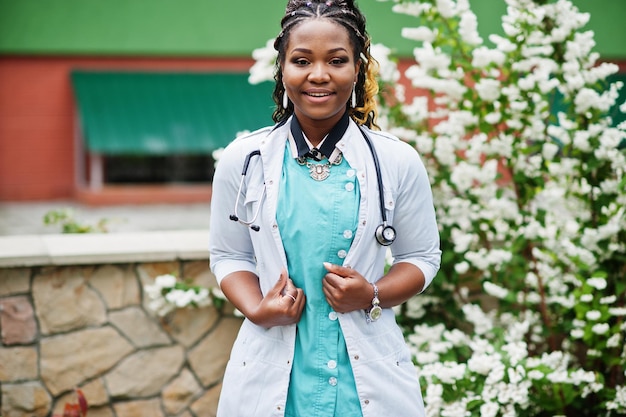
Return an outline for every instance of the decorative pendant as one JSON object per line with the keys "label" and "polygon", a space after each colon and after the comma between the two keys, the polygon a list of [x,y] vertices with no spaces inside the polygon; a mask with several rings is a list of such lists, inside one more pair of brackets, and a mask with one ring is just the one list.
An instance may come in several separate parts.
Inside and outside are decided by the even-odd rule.
{"label": "decorative pendant", "polygon": [[330,176],[330,163],[323,164],[319,164],[307,163],[307,167],[309,168],[311,178],[317,181],[322,181],[326,179]]}
{"label": "decorative pendant", "polygon": [[301,165],[305,165],[309,169],[310,177],[316,181],[323,181],[327,179],[330,175],[331,171],[331,165],[339,165],[342,160],[342,155],[340,152],[333,162],[328,161],[322,164],[316,164],[308,161],[306,157],[298,157],[297,162]]}

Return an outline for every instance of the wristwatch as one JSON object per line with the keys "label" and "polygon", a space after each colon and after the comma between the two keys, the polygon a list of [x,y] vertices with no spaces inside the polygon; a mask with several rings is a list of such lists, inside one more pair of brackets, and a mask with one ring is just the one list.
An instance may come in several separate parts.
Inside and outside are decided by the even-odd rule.
{"label": "wristwatch", "polygon": [[380,306],[380,301],[378,297],[378,288],[376,284],[372,283],[371,284],[374,290],[374,296],[372,300],[372,306],[366,311],[367,323],[372,322],[377,320],[381,317],[382,313],[382,309]]}

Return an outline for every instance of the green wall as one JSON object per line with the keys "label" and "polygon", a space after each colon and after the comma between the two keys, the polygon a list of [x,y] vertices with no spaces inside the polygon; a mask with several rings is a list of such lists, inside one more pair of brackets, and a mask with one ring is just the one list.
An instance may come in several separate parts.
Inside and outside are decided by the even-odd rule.
{"label": "green wall", "polygon": [[[31,54],[185,56],[248,56],[252,50],[265,44],[266,40],[276,35],[286,0],[42,0],[0,0],[0,54]],[[574,4],[584,11],[591,12],[591,21],[587,28],[595,31],[598,51],[606,58],[626,58],[626,25],[622,22],[626,16],[626,0],[575,0]],[[396,47],[400,55],[410,55],[415,44],[400,37],[401,27],[417,26],[416,19],[391,12],[391,2],[380,2],[376,0],[358,0],[368,19],[370,32],[374,42]],[[478,14],[480,34],[501,33],[499,17],[505,12],[505,0],[471,0],[472,9]]]}

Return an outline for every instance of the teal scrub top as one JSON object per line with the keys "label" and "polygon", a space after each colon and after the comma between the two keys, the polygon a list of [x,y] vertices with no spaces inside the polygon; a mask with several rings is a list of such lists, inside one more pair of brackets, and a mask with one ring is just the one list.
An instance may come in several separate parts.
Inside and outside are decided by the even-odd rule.
{"label": "teal scrub top", "polygon": [[290,147],[287,143],[285,154],[278,201],[277,220],[287,258],[289,275],[296,286],[302,288],[306,296],[306,305],[297,328],[295,350],[286,406],[285,417],[363,417],[345,342],[337,316],[325,299],[322,289],[322,280],[326,273],[323,262],[342,265],[353,240],[357,228],[360,193],[356,173],[343,158],[340,164],[330,166],[330,176],[321,182],[311,178],[307,165],[300,165],[290,152]]}

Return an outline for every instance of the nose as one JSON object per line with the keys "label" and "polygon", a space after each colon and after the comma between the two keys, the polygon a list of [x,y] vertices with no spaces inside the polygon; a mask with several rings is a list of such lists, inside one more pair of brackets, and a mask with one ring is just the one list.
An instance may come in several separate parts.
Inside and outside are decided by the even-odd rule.
{"label": "nose", "polygon": [[317,63],[310,66],[310,72],[308,76],[308,80],[315,83],[321,83],[329,81],[330,77],[326,67],[323,63]]}

